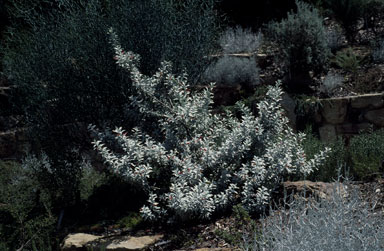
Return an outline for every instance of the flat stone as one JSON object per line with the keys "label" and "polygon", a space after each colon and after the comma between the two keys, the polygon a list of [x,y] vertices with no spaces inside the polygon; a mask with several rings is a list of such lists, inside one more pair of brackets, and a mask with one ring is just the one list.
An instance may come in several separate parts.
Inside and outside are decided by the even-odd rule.
{"label": "flat stone", "polygon": [[226,248],[198,248],[200,249],[195,249],[192,251],[232,251],[236,249]]}
{"label": "flat stone", "polygon": [[103,237],[89,234],[81,233],[77,233],[75,234],[69,234],[64,240],[64,242],[61,248],[62,251],[69,251],[86,250],[85,247],[86,244],[97,240]]}
{"label": "flat stone", "polygon": [[319,128],[319,135],[321,140],[325,142],[331,142],[337,139],[337,135],[335,126],[334,125],[326,124]]}
{"label": "flat stone", "polygon": [[326,122],[330,123],[331,124],[339,124],[344,122],[346,118],[349,100],[348,98],[334,98],[332,99],[325,99],[321,101],[322,105],[321,113]]}
{"label": "flat stone", "polygon": [[153,244],[162,238],[163,238],[163,235],[159,234],[160,235],[147,236],[135,237],[131,237],[127,236],[120,239],[115,239],[108,245],[107,245],[105,250],[123,251],[128,250],[142,250]]}
{"label": "flat stone", "polygon": [[351,98],[351,107],[354,108],[360,109],[364,108],[368,108],[372,107],[375,108],[379,108],[384,106],[384,94],[382,93],[378,93],[380,94],[368,94],[357,96]]}
{"label": "flat stone", "polygon": [[296,128],[296,117],[297,117],[295,113],[296,104],[294,100],[286,93],[285,92],[282,96],[282,99],[281,104],[283,108],[286,112],[286,116],[288,117],[290,126],[295,130]]}
{"label": "flat stone", "polygon": [[369,111],[364,115],[365,119],[377,126],[380,127],[384,127],[384,108],[380,109],[374,110]]}

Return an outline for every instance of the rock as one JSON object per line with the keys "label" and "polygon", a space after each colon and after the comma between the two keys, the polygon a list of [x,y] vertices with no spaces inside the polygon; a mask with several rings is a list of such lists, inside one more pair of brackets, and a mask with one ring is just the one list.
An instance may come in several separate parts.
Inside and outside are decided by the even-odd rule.
{"label": "rock", "polygon": [[69,234],[64,240],[64,242],[61,247],[61,251],[94,250],[119,251],[145,250],[151,245],[163,238],[163,234],[148,236],[133,237],[129,236],[101,236],[82,233],[77,233],[75,234]]}
{"label": "rock", "polygon": [[281,105],[286,112],[286,114],[289,120],[289,123],[292,128],[292,129],[296,130],[296,116],[295,112],[296,104],[294,100],[286,93],[284,93],[282,97]]}
{"label": "rock", "polygon": [[328,199],[333,196],[336,192],[340,192],[342,197],[345,197],[347,194],[347,187],[341,183],[337,182],[328,183],[324,182],[314,182],[305,180],[303,181],[298,181],[294,182],[286,181],[288,182],[283,182],[282,186],[283,190],[286,190],[288,195],[293,194],[303,195],[305,190],[306,197],[307,196],[313,195],[323,199]]}
{"label": "rock", "polygon": [[162,238],[163,238],[163,235],[154,235],[152,236],[131,237],[124,237],[120,239],[117,239],[113,240],[111,244],[107,245],[105,250],[123,251],[124,250],[142,250],[146,249],[146,248]]}
{"label": "rock", "polygon": [[379,127],[384,127],[384,108],[380,109],[368,111],[364,116],[366,120],[367,119],[370,122]]}
{"label": "rock", "polygon": [[331,124],[339,124],[344,122],[346,118],[348,105],[349,100],[346,98],[335,98],[331,99],[326,99],[322,100],[322,104],[323,104],[321,111],[322,115],[326,122],[330,123]]}
{"label": "rock", "polygon": [[384,99],[384,94],[382,93],[378,94],[367,94],[354,97],[351,98],[351,107],[359,109],[372,107],[375,108],[379,108],[384,106],[384,102],[383,97]]}
{"label": "rock", "polygon": [[89,243],[99,239],[103,237],[89,234],[81,233],[77,233],[75,234],[69,234],[64,240],[64,242],[61,248],[62,251],[70,251],[83,250],[87,250],[85,246]]}
{"label": "rock", "polygon": [[234,105],[237,101],[241,99],[240,91],[241,89],[241,85],[234,86],[216,85],[213,90],[214,96],[214,104],[215,106],[219,106],[223,105],[225,106],[230,105]]}
{"label": "rock", "polygon": [[319,131],[320,139],[325,142],[331,142],[337,139],[337,137],[336,130],[334,125],[327,124],[319,128]]}

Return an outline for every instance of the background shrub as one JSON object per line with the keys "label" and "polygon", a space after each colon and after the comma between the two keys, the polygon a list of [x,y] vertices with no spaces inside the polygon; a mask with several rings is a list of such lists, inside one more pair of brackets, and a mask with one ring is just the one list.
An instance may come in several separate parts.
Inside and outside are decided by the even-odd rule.
{"label": "background shrub", "polygon": [[373,57],[374,62],[380,63],[384,63],[384,38],[381,38],[374,46],[373,44],[374,48],[372,54],[372,59]]}
{"label": "background shrub", "polygon": [[344,43],[344,36],[342,32],[343,31],[340,31],[338,27],[336,27],[332,29],[327,29],[325,34],[326,36],[327,44],[331,51],[334,52],[335,52],[341,48],[343,48],[342,47]]}
{"label": "background shrub", "polygon": [[224,54],[242,53],[256,53],[259,48],[262,42],[261,37],[261,33],[257,34],[253,33],[250,29],[244,29],[239,26],[235,28],[230,28],[225,31],[220,37],[219,42],[221,47]]}
{"label": "background shrub", "polygon": [[204,80],[207,82],[214,82],[220,85],[230,85],[234,86],[239,85],[254,86],[259,83],[259,69],[257,65],[255,57],[243,57],[229,56],[225,55],[225,56],[218,58],[217,61],[208,67],[204,74]]}
{"label": "background shrub", "polygon": [[384,131],[382,129],[371,133],[367,132],[361,134],[354,137],[350,140],[349,149],[349,156],[351,163],[351,173],[354,179],[362,180],[369,179],[373,177],[381,176],[383,173],[384,147]]}
{"label": "background shrub", "polygon": [[331,95],[333,90],[338,87],[342,85],[344,80],[344,76],[343,78],[341,75],[329,72],[324,78],[321,85],[320,84],[320,88],[319,88],[321,92],[329,96]]}
{"label": "background shrub", "polygon": [[[133,95],[129,82],[122,72],[117,69],[109,43],[107,31],[112,25],[122,34],[121,39],[124,45],[143,55],[143,72],[153,73],[162,60],[171,59],[175,64],[176,71],[181,72],[185,69],[193,80],[197,80],[208,63],[206,57],[214,47],[218,30],[217,17],[214,8],[215,0],[182,1],[138,0],[129,1],[111,0],[112,1],[93,0],[91,1],[64,1],[65,11],[60,8],[51,15],[36,14],[33,19],[28,19],[30,27],[20,31],[15,28],[9,28],[7,41],[2,49],[4,72],[11,84],[16,86],[13,100],[15,108],[25,115],[29,124],[33,126],[40,141],[51,140],[49,149],[59,144],[60,148],[76,140],[80,142],[85,140],[61,135],[65,130],[58,132],[56,125],[79,122],[97,124],[123,122],[128,126],[134,123],[139,114],[127,105],[128,96]],[[126,118],[125,109],[136,118],[132,120]],[[59,143],[67,139],[64,144]]]}
{"label": "background shrub", "polygon": [[[267,25],[267,33],[269,38],[276,43],[279,48],[279,53],[278,58],[282,61],[284,68],[289,80],[289,87],[293,90],[300,87],[296,83],[300,83],[300,78],[307,76],[309,80],[309,71],[313,71],[315,75],[320,73],[325,70],[328,62],[329,50],[326,39],[324,26],[321,17],[315,8],[306,3],[301,2],[297,2],[297,13],[289,12],[287,18],[279,22],[272,22]],[[304,84],[308,85],[308,81]],[[300,86],[305,89],[305,86]]]}

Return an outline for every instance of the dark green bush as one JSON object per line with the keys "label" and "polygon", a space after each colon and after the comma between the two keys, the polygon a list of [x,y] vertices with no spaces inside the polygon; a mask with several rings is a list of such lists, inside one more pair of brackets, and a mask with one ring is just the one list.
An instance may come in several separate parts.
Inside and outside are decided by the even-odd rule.
{"label": "dark green bush", "polygon": [[[311,129],[307,129],[306,138],[303,143],[303,147],[307,156],[310,158],[314,156],[315,153],[327,146],[331,148],[331,152],[323,165],[316,170],[307,177],[306,178],[313,181],[319,181],[330,182],[337,179],[339,174],[338,169],[343,166],[346,162],[347,156],[347,150],[344,141],[340,138],[332,142],[328,143],[321,142],[316,136],[311,133]],[[342,175],[346,175],[343,172]]]}
{"label": "dark green bush", "polygon": [[272,22],[267,25],[267,36],[275,42],[279,48],[279,58],[283,64],[290,83],[291,90],[292,89],[298,88],[299,78],[309,78],[309,71],[312,71],[316,75],[324,71],[327,65],[329,53],[330,53],[325,35],[325,30],[321,17],[316,9],[308,4],[301,2],[297,2],[297,13],[289,12],[287,18],[279,22]]}
{"label": "dark green bush", "polygon": [[367,0],[325,0],[326,7],[330,10],[333,15],[340,23],[344,29],[348,42],[354,42],[356,37],[358,21],[362,19]]}
{"label": "dark green bush", "polygon": [[383,166],[384,156],[384,130],[382,129],[371,133],[367,132],[354,137],[350,140],[349,149],[349,156],[352,168],[351,173],[354,179],[361,180],[369,179],[373,177],[379,177],[384,174]]}
{"label": "dark green bush", "polygon": [[180,72],[185,69],[196,82],[207,63],[208,57],[203,58],[212,51],[218,30],[217,19],[214,8],[215,0],[181,1],[163,0],[111,0],[71,1],[67,0],[64,12],[59,8],[53,14],[37,12],[36,17],[28,20],[29,27],[19,30],[15,27],[8,28],[8,39],[2,49],[4,73],[16,88],[12,100],[16,108],[25,115],[30,125],[34,126],[40,140],[47,139],[54,145],[61,144],[56,138],[61,136],[61,140],[68,139],[64,145],[74,140],[83,141],[78,139],[60,135],[66,132],[54,126],[77,122],[100,124],[107,122],[129,125],[140,119],[138,112],[133,112],[133,120],[125,119],[124,110],[132,114],[132,109],[128,108],[128,96],[133,95],[129,82],[117,67],[113,59],[113,49],[110,45],[107,30],[112,26],[120,35],[123,46],[142,55],[142,68],[145,73],[153,72],[159,65],[162,60],[173,60],[176,70]]}

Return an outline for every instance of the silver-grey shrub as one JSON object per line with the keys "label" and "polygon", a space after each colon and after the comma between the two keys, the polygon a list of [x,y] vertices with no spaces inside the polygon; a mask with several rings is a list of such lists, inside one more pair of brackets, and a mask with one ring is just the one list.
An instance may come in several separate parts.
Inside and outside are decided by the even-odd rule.
{"label": "silver-grey shrub", "polygon": [[[280,104],[282,92],[280,86],[270,87],[266,99],[258,104],[259,117],[255,117],[247,106],[239,104],[238,109],[242,115],[241,119],[230,113],[224,114],[212,114],[213,83],[200,92],[192,91],[187,83],[186,75],[176,76],[171,73],[171,64],[165,61],[154,76],[147,76],[141,73],[138,68],[140,56],[131,52],[122,50],[115,33],[111,31],[118,65],[129,72],[134,86],[139,94],[131,97],[131,101],[137,104],[142,112],[153,115],[161,128],[162,135],[157,139],[136,128],[130,132],[125,132],[121,127],[114,130],[116,142],[120,147],[120,151],[112,150],[103,140],[105,135],[98,132],[93,125],[89,128],[99,134],[93,145],[114,172],[119,174],[148,194],[148,203],[142,207],[141,212],[145,219],[154,221],[158,220],[181,221],[210,218],[213,214],[227,209],[235,203],[241,202],[248,211],[259,211],[268,204],[270,195],[285,174],[292,173],[308,174],[323,161],[329,149],[319,153],[312,159],[307,159],[300,144],[303,139],[303,134],[296,135],[288,125],[288,121]],[[158,90],[164,90],[161,94]]]}
{"label": "silver-grey shrub", "polygon": [[320,91],[326,94],[330,95],[333,90],[343,84],[344,79],[341,75],[333,73],[328,73],[325,77],[320,86]]}
{"label": "silver-grey shrub", "polygon": [[227,55],[223,55],[225,56],[218,58],[216,62],[210,65],[204,73],[204,77],[205,81],[210,82],[216,82],[217,84],[228,85],[247,84],[251,85],[255,85],[259,83],[259,69],[257,65],[256,61],[254,57],[239,57]]}
{"label": "silver-grey shrub", "polygon": [[384,227],[383,214],[379,212],[374,213],[371,207],[368,203],[361,200],[357,191],[349,191],[348,197],[342,192],[336,192],[335,195],[328,200],[322,200],[318,201],[312,198],[306,202],[301,199],[295,201],[289,205],[289,209],[282,209],[278,211],[273,211],[271,215],[262,221],[262,234],[256,238],[253,244],[246,243],[244,250],[250,250],[299,251],[310,251],[314,250],[329,251],[358,251],[362,250],[371,251],[375,251],[384,250]]}
{"label": "silver-grey shrub", "polygon": [[279,22],[272,22],[267,25],[267,37],[276,43],[279,49],[279,54],[277,55],[290,79],[294,79],[304,73],[308,75],[308,71],[312,71],[316,74],[323,72],[326,68],[330,51],[327,42],[325,34],[325,27],[323,24],[323,20],[317,9],[304,2],[296,1],[297,7],[297,13],[292,12],[288,13],[287,18],[282,20]]}
{"label": "silver-grey shrub", "polygon": [[249,29],[244,29],[238,25],[236,28],[230,28],[225,31],[220,37],[219,41],[221,47],[224,54],[243,53],[253,53],[257,51],[261,44],[262,38],[261,33],[255,34]]}
{"label": "silver-grey shrub", "polygon": [[384,63],[384,39],[381,39],[378,43],[376,47],[375,48],[372,53],[372,57],[374,61],[380,63]]}
{"label": "silver-grey shrub", "polygon": [[325,33],[327,44],[331,51],[334,52],[341,48],[343,45],[345,38],[345,36],[343,36],[342,31],[337,27],[336,27],[332,29],[327,29]]}

